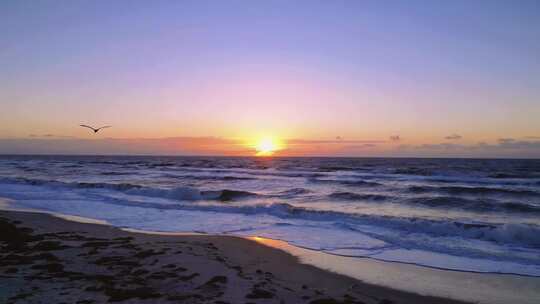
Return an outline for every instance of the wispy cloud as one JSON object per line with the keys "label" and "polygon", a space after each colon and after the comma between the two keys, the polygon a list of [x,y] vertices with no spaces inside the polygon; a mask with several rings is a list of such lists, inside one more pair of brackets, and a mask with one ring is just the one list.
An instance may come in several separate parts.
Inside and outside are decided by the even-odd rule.
{"label": "wispy cloud", "polygon": [[462,136],[457,134],[451,134],[453,135],[446,136],[445,139],[450,140],[457,140],[462,139]]}
{"label": "wispy cloud", "polygon": [[249,149],[242,146],[241,142],[236,140],[212,137],[181,137],[159,138],[106,138],[94,139],[72,138],[66,137],[62,138],[49,136],[39,136],[41,137],[0,139],[0,153],[7,154],[110,154],[157,154],[190,155],[194,154],[203,155],[219,155],[246,154]]}
{"label": "wispy cloud", "polygon": [[356,150],[360,149],[373,148],[378,146],[376,144],[372,144],[366,143],[367,144],[352,145],[348,145],[343,147],[342,150],[346,151],[351,150]]}
{"label": "wispy cloud", "polygon": [[74,138],[76,137],[63,135],[45,134],[38,135],[34,134],[29,134],[28,137],[33,138],[45,138],[49,139],[54,138]]}
{"label": "wispy cloud", "polygon": [[[33,135],[26,138],[20,138],[0,139],[0,153],[6,154],[140,154],[183,155],[254,155],[255,151],[253,145],[239,139],[215,137],[179,137],[157,138],[104,138],[94,139],[62,137],[46,134],[44,135]],[[347,149],[354,153],[357,149],[372,147],[379,143],[385,143],[380,140],[360,140],[330,139],[297,139],[284,140],[286,148],[276,154],[281,155],[330,155]]]}
{"label": "wispy cloud", "polygon": [[414,147],[417,149],[425,149],[444,150],[455,150],[457,149],[467,147],[463,145],[454,144],[450,143],[440,143],[438,144],[424,144]]}
{"label": "wispy cloud", "polygon": [[326,144],[372,144],[383,143],[386,141],[380,140],[356,140],[334,139],[328,140],[322,139],[288,139],[290,140],[286,140],[286,143],[290,145],[303,145]]}
{"label": "wispy cloud", "polygon": [[499,138],[497,141],[501,144],[506,144],[511,143],[515,141],[515,139],[511,138]]}
{"label": "wispy cloud", "polygon": [[491,144],[485,142],[481,142],[474,144],[467,145],[463,144],[445,143],[414,145],[400,145],[397,150],[410,155],[423,156],[437,156],[460,157],[517,157],[540,158],[540,141],[528,141],[516,140],[512,138],[500,138],[495,143]]}
{"label": "wispy cloud", "polygon": [[507,141],[499,142],[498,146],[502,148],[517,149],[531,148],[536,149],[540,149],[540,142],[538,141],[523,141],[515,140],[511,139],[513,140]]}
{"label": "wispy cloud", "polygon": [[[0,154],[129,154],[152,155],[229,155],[250,156],[255,154],[254,147],[243,140],[217,137],[180,137],[158,138],[111,138],[89,139],[39,135],[34,137],[18,138],[8,138],[0,139]],[[440,157],[517,157],[540,158],[540,140],[520,140],[512,138],[500,138],[491,142],[479,142],[475,144],[461,144],[448,142],[411,145],[391,145],[392,141],[376,140],[316,139],[296,139],[284,140],[285,148],[275,154],[286,156],[397,156]]]}

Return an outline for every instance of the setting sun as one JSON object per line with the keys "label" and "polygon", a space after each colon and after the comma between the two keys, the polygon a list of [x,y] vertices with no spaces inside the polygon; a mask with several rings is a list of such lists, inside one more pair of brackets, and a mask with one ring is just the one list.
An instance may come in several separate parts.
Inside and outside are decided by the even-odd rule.
{"label": "setting sun", "polygon": [[255,145],[255,150],[257,151],[256,155],[259,156],[271,156],[277,151],[282,149],[282,145],[278,140],[271,138],[267,137],[259,139]]}

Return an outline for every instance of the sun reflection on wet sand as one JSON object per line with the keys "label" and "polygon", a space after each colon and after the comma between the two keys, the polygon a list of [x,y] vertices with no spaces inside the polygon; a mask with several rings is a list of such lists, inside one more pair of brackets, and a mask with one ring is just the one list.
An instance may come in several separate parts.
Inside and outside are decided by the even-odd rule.
{"label": "sun reflection on wet sand", "polygon": [[369,258],[350,257],[334,255],[318,251],[297,247],[283,241],[265,238],[258,236],[252,236],[247,238],[267,246],[285,251],[297,257],[301,263],[310,265],[358,279],[364,282],[368,283],[411,292],[423,295],[439,296],[481,303],[534,303],[529,299],[540,299],[540,278],[515,275],[488,273],[479,273],[445,270],[409,264],[382,261]]}
{"label": "sun reflection on wet sand", "polygon": [[290,245],[283,241],[266,238],[261,237],[257,236],[252,236],[254,237],[249,237],[247,238],[263,244],[270,247],[281,249],[285,250],[285,247]]}

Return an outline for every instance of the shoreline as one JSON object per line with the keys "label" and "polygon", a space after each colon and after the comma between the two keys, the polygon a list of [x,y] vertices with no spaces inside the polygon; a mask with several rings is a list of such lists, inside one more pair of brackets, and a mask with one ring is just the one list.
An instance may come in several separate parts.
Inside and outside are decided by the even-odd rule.
{"label": "shoreline", "polygon": [[[294,250],[294,248],[336,257],[341,258],[367,259],[383,263],[411,265],[417,267],[443,271],[492,275],[504,275],[531,278],[538,278],[540,281],[540,275],[529,274],[525,271],[518,272],[504,271],[488,271],[465,269],[431,265],[418,262],[412,262],[396,259],[387,259],[370,256],[366,256],[350,255],[328,252],[298,245],[283,239],[274,239],[266,237],[260,237],[260,239],[264,239],[286,243],[288,246],[278,246],[286,248],[281,248],[294,255],[299,250]],[[13,207],[17,202],[7,198],[0,198],[0,210],[22,212],[30,212],[48,214],[70,221],[75,221],[81,223],[90,223],[113,226],[123,230],[138,233],[142,233],[162,235],[195,235],[218,236],[237,237],[252,240],[253,236],[230,234],[216,234],[194,231],[164,231],[146,230],[116,226],[104,220],[74,215],[65,214],[51,211],[22,207]],[[515,265],[519,268],[519,263]],[[291,251],[289,248],[293,248]]]}
{"label": "shoreline", "polygon": [[[484,271],[463,270],[425,265],[411,262],[386,260],[367,256],[345,255],[322,251],[289,243],[286,240],[255,236],[245,236],[230,234],[214,234],[199,232],[181,232],[159,231],[144,230],[128,228],[118,228],[124,231],[138,233],[153,235],[186,236],[195,235],[220,237],[218,236],[230,237],[234,237],[251,240],[262,244],[269,247],[280,249],[298,257],[295,253],[299,251],[306,251],[316,255],[327,256],[342,258],[365,259],[383,263],[408,265],[416,267],[450,272],[465,273],[508,276],[512,276],[528,278],[536,278],[540,279],[540,276],[517,273],[494,272]],[[53,216],[82,223],[90,223],[98,220],[88,219],[83,217],[66,215],[54,213],[49,213]],[[103,223],[98,224],[111,225],[102,220]],[[33,211],[25,211],[28,212],[35,212]]]}
{"label": "shoreline", "polygon": [[[425,296],[440,297],[459,301],[479,303],[536,303],[540,298],[540,277],[519,274],[469,271],[440,268],[411,263],[387,261],[367,257],[347,256],[332,254],[293,245],[285,241],[281,240],[258,237],[246,237],[230,235],[218,235],[190,232],[170,232],[150,231],[121,228],[125,231],[153,235],[187,236],[192,235],[241,238],[253,241],[268,247],[281,250],[297,258],[299,263],[314,266],[320,269],[355,279],[369,284]],[[520,297],[511,296],[516,290],[520,290]],[[384,276],[377,275],[384,272]],[[471,285],[475,289],[470,289]]]}
{"label": "shoreline", "polygon": [[[515,274],[487,273],[445,269],[406,263],[384,261],[367,257],[354,257],[335,255],[292,245],[284,241],[258,237],[247,237],[228,235],[215,235],[190,232],[169,232],[149,231],[114,227],[105,221],[30,209],[22,209],[10,208],[6,202],[0,206],[0,215],[7,214],[7,218],[19,218],[24,214],[31,214],[38,217],[37,221],[47,223],[53,218],[59,220],[81,225],[94,225],[106,227],[133,235],[145,235],[149,237],[158,237],[219,239],[228,240],[237,239],[257,244],[269,249],[275,249],[290,256],[298,264],[316,268],[323,272],[346,277],[354,281],[353,286],[358,283],[387,289],[397,292],[409,293],[422,297],[430,297],[441,298],[435,303],[439,303],[442,298],[449,301],[457,301],[483,303],[536,303],[540,297],[540,278]],[[519,290],[518,296],[514,293]]]}
{"label": "shoreline", "polygon": [[129,232],[111,226],[68,221],[49,214],[13,211],[0,211],[0,216],[3,229],[16,226],[17,231],[1,237],[4,242],[15,234],[23,235],[28,240],[23,243],[15,237],[2,251],[0,298],[8,303],[40,303],[44,301],[79,303],[101,303],[109,301],[126,301],[130,303],[172,303],[184,300],[188,303],[415,303],[444,303],[455,304],[464,302],[438,297],[423,296],[362,282],[356,279],[299,262],[298,258],[284,251],[251,240],[230,236],[185,235],[179,236],[146,234]]}
{"label": "shoreline", "polygon": [[[455,269],[426,265],[410,262],[386,260],[373,257],[365,256],[345,255],[326,252],[296,245],[290,243],[285,240],[254,236],[245,236],[230,234],[212,234],[201,232],[190,231],[186,232],[157,231],[118,227],[111,224],[104,220],[95,219],[73,215],[64,214],[55,212],[29,208],[12,208],[10,201],[11,200],[0,198],[0,211],[26,212],[47,214],[64,220],[76,222],[111,226],[127,232],[155,235],[184,236],[190,236],[194,235],[205,236],[216,236],[235,237],[254,241],[258,241],[264,245],[283,250],[293,255],[298,257],[298,251],[304,251],[313,253],[318,255],[331,256],[341,258],[366,259],[382,263],[411,265],[417,267],[451,272],[494,275],[504,275],[531,278],[538,278],[540,281],[540,276],[517,273],[480,271]],[[260,240],[267,240],[267,242],[260,242]],[[279,242],[281,245],[274,245]]]}

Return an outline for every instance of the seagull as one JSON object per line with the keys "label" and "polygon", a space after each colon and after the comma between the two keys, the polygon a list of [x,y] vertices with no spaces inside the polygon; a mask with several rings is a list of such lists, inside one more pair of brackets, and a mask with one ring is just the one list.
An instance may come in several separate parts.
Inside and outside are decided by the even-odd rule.
{"label": "seagull", "polygon": [[103,126],[99,128],[94,128],[90,126],[86,125],[79,125],[82,127],[88,128],[94,131],[94,133],[96,133],[100,130],[102,129],[112,127],[110,126]]}

